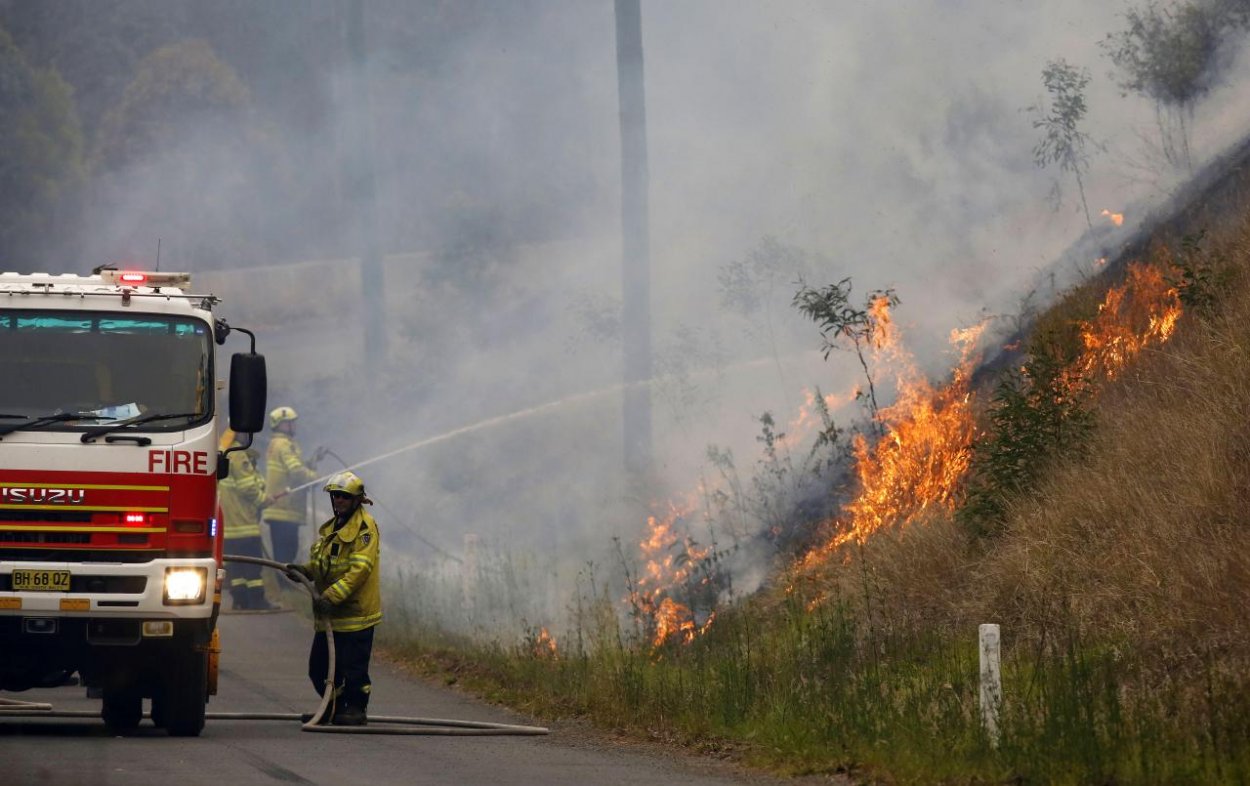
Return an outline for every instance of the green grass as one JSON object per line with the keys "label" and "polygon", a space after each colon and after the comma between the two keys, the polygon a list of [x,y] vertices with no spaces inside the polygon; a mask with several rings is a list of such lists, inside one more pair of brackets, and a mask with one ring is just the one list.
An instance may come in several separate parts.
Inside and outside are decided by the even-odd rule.
{"label": "green grass", "polygon": [[573,635],[584,643],[550,657],[527,641],[507,648],[412,627],[388,632],[387,647],[391,655],[417,664],[424,671],[545,719],[588,718],[600,726],[734,753],[745,763],[785,774],[846,772],[866,782],[923,783],[1233,783],[1250,781],[1250,749],[1246,681],[1241,675],[1218,676],[1218,662],[1210,663],[1211,686],[1170,683],[1142,673],[1121,649],[1071,636],[1040,651],[1005,649],[1001,744],[994,748],[982,730],[979,711],[976,630],[959,637],[927,631],[867,631],[850,607],[830,602],[806,611],[805,600],[792,595],[774,609],[750,603],[720,619],[707,636],[691,644],[654,649],[630,642],[631,634],[618,628],[583,629]]}
{"label": "green grass", "polygon": [[[628,733],[731,754],[748,764],[785,774],[846,773],[857,782],[914,784],[1250,784],[1250,556],[1244,513],[1250,470],[1250,433],[1242,422],[1250,400],[1250,220],[1206,254],[1221,297],[1190,299],[1201,306],[1167,347],[1153,349],[1109,388],[1110,406],[1089,398],[1090,431],[1079,452],[1063,445],[1029,454],[1024,461],[1054,456],[1022,483],[1011,473],[982,473],[997,506],[978,528],[939,517],[886,537],[881,534],[807,575],[796,568],[773,579],[780,584],[722,610],[708,632],[691,642],[653,647],[645,622],[630,614],[624,589],[580,588],[554,657],[521,610],[534,591],[506,570],[468,582],[483,590],[467,626],[462,603],[439,603],[437,587],[418,581],[392,591],[384,647],[426,672],[547,720],[576,717]],[[991,744],[980,723],[976,622],[1002,622],[1004,698],[998,744]],[[1037,321],[1036,341],[1075,341],[1074,326],[1095,310],[1104,286],[1083,285]],[[1040,426],[1029,433],[1044,441],[1058,438]],[[500,630],[527,630],[500,641]]]}

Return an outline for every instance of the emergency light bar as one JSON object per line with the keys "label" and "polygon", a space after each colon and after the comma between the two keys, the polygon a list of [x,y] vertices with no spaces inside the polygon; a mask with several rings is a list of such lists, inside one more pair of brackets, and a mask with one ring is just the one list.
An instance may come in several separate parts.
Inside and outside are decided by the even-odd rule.
{"label": "emergency light bar", "polygon": [[190,273],[181,272],[129,271],[107,269],[99,271],[101,278],[107,283],[117,286],[137,286],[160,287],[164,286],[184,288],[190,285]]}

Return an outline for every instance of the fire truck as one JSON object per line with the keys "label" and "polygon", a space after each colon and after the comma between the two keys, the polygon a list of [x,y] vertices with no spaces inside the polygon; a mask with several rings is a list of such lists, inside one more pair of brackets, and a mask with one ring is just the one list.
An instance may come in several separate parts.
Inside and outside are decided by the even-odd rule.
{"label": "fire truck", "polygon": [[[0,273],[0,691],[81,684],[102,699],[101,717],[112,728],[122,730],[139,725],[144,699],[151,699],[151,719],[174,736],[197,736],[203,729],[208,696],[216,692],[216,623],[221,602],[223,532],[215,488],[230,466],[217,442],[225,422],[217,408],[217,352],[232,328],[213,313],[216,297],[190,294],[188,273],[126,271],[102,268],[90,276]],[[250,351],[231,356],[228,421],[247,447],[264,422],[266,383],[264,357],[255,353],[255,334],[236,328],[251,339]]]}

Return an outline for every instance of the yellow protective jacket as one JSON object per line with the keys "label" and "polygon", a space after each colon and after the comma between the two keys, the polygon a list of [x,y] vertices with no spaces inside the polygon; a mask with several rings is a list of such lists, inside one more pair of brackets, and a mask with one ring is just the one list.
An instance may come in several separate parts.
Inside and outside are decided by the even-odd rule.
{"label": "yellow protective jacket", "polygon": [[266,496],[266,482],[256,467],[256,452],[250,449],[231,453],[228,458],[230,466],[229,476],[219,484],[219,498],[222,510],[225,539],[250,537],[259,537],[261,533],[259,523],[263,502]]}
{"label": "yellow protective jacket", "polygon": [[348,632],[362,630],[376,625],[382,620],[379,559],[379,535],[376,520],[359,506],[345,524],[336,531],[333,518],[320,526],[317,540],[310,548],[311,559],[304,566],[322,597],[333,605],[328,618],[335,632]]}
{"label": "yellow protective jacket", "polygon": [[[289,435],[282,433],[273,433],[267,451],[266,484],[270,494],[277,497],[287,490],[292,489],[316,479],[318,474],[304,463],[299,445]],[[285,495],[275,500],[264,512],[264,518],[268,520],[304,523],[304,493],[300,492]]]}

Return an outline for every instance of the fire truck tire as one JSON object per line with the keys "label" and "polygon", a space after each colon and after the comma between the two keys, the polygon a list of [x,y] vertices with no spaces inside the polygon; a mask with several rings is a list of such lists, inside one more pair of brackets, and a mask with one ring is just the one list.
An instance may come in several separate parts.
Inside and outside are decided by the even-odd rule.
{"label": "fire truck tire", "polygon": [[142,718],[142,696],[132,688],[106,690],[103,695],[101,716],[106,725],[111,729],[117,731],[132,730],[138,726]]}
{"label": "fire truck tire", "polygon": [[156,697],[153,715],[158,718],[171,736],[186,737],[198,736],[204,728],[207,697],[207,661],[205,652],[190,651],[169,658],[163,667],[160,689]]}

